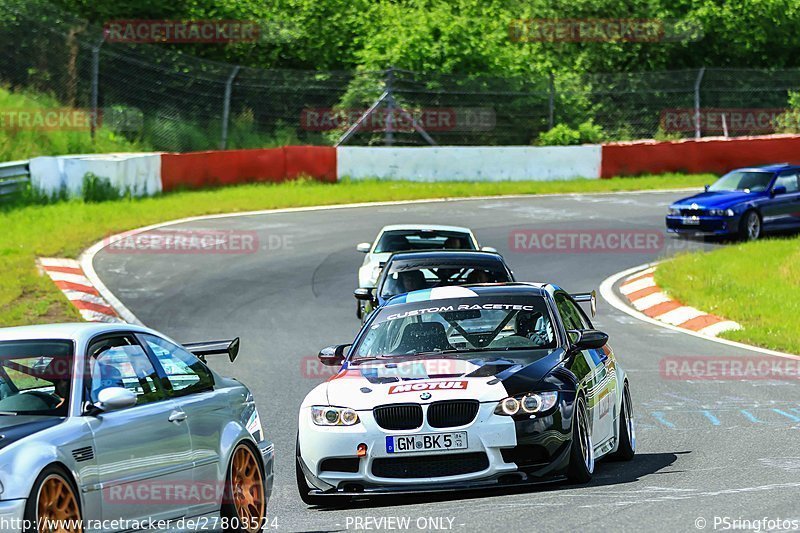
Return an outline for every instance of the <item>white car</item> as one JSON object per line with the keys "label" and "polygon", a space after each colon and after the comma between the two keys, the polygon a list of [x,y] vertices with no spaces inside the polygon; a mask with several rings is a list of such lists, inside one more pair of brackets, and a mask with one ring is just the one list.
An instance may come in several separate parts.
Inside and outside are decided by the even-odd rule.
{"label": "white car", "polygon": [[340,372],[308,393],[299,410],[296,473],[299,496],[310,505],[341,504],[341,499],[391,493],[448,491],[530,483],[565,477],[575,482],[589,482],[598,459],[612,455],[629,461],[634,455],[636,444],[628,379],[607,342],[609,336],[597,330],[576,302],[588,302],[594,311],[594,293],[569,294],[553,284],[511,283],[439,287],[395,296],[371,315],[351,345],[330,346],[318,354],[323,364],[341,366]]}
{"label": "white car", "polygon": [[[366,254],[363,263],[358,272],[358,288],[375,288],[382,266],[392,253],[402,251],[451,249],[497,251],[490,247],[480,247],[474,234],[469,228],[454,226],[422,224],[403,224],[401,225],[389,225],[382,228],[373,243],[363,242],[356,246],[356,250]],[[359,303],[357,309],[357,315],[360,319],[363,303]]]}

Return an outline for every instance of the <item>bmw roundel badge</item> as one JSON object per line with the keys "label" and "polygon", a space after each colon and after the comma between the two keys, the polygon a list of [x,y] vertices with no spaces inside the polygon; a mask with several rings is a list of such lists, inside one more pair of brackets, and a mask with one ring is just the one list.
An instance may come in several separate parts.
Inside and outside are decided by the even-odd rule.
{"label": "bmw roundel badge", "polygon": [[423,400],[427,400],[431,398],[432,394],[428,392],[424,392],[420,394],[420,399]]}

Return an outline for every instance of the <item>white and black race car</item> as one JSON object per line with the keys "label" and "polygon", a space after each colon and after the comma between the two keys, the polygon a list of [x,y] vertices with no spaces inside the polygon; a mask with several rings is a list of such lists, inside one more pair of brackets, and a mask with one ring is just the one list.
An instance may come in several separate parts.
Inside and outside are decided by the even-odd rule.
{"label": "white and black race car", "polygon": [[336,500],[330,496],[368,496],[372,494],[470,489],[564,477],[579,483],[591,479],[596,459],[611,455],[631,460],[636,446],[631,397],[626,376],[607,343],[607,335],[594,329],[589,318],[576,302],[589,301],[595,311],[594,293],[571,295],[553,284],[510,283],[435,288],[407,293],[391,299],[370,317],[351,345],[332,346],[321,351],[319,357],[327,365],[342,365],[338,374],[309,392],[300,409],[296,467],[298,489],[304,502],[323,505]]}

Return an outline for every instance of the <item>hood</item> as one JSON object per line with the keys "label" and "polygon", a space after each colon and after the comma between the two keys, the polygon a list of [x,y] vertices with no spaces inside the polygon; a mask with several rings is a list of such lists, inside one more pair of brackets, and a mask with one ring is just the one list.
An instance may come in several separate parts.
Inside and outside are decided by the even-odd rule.
{"label": "hood", "polygon": [[368,410],[378,405],[393,403],[425,403],[443,400],[462,399],[474,399],[482,402],[499,401],[510,395],[525,391],[509,390],[508,383],[517,383],[520,379],[511,379],[518,374],[526,375],[524,382],[532,387],[560,362],[563,351],[557,350],[539,357],[531,357],[532,352],[485,352],[476,357],[461,356],[457,357],[413,357],[401,359],[366,361],[362,364],[352,364],[327,381],[327,397],[329,404],[359,410]]}
{"label": "hood", "polygon": [[0,415],[0,449],[5,447],[21,439],[39,432],[50,428],[63,422],[64,418],[58,417],[28,416],[18,416]]}
{"label": "hood", "polygon": [[680,200],[672,204],[673,207],[689,208],[695,202],[700,209],[719,208],[729,208],[736,204],[752,200],[761,193],[748,193],[741,191],[723,191],[715,192],[711,192],[705,192],[686,198]]}

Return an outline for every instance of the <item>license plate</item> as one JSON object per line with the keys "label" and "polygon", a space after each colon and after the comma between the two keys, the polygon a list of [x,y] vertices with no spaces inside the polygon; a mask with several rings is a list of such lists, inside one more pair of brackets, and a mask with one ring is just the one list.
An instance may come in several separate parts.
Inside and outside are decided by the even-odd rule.
{"label": "license plate", "polygon": [[386,436],[386,449],[387,453],[400,453],[430,451],[440,451],[464,449],[467,448],[467,432],[453,432],[451,433],[444,433],[413,435],[391,436]]}
{"label": "license plate", "polygon": [[681,220],[683,225],[699,225],[700,221],[699,217],[695,216],[690,216],[692,217],[683,217]]}

